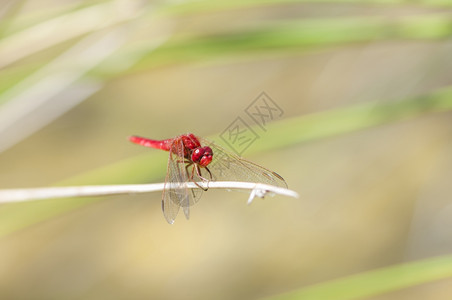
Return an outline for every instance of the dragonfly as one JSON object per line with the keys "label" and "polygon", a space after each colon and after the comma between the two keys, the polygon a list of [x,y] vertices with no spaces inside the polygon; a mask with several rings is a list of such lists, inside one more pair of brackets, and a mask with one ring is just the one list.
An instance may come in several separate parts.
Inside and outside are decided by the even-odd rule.
{"label": "dragonfly", "polygon": [[[190,207],[199,200],[203,192],[208,190],[208,183],[211,181],[237,181],[263,183],[280,187],[287,188],[285,180],[278,174],[247,160],[228,151],[214,143],[197,136],[191,133],[186,133],[173,138],[161,140],[156,140],[138,136],[130,136],[129,140],[136,144],[147,147],[168,151],[169,155],[166,177],[162,197],[162,208],[164,216],[168,223],[173,224],[181,207],[188,221],[190,214]],[[187,188],[186,182],[192,182],[198,187],[194,189]]]}

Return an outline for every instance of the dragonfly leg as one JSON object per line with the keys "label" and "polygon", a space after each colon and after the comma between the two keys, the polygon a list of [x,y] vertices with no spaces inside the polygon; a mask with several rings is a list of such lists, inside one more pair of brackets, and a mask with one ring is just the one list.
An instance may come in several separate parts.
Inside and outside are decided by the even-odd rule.
{"label": "dragonfly leg", "polygon": [[[194,163],[189,162],[188,163],[185,168],[186,170],[188,180],[189,179],[194,182],[197,186],[205,191],[207,191],[207,189],[206,189],[199,184],[194,180],[194,173],[196,165],[192,168],[191,175],[189,174],[188,167],[189,167]],[[198,174],[198,168],[197,171],[198,176],[204,179],[203,177]]]}
{"label": "dragonfly leg", "polygon": [[205,168],[208,172],[210,177],[210,180],[212,180],[212,176],[211,171],[207,168],[209,167],[205,167]]}
{"label": "dragonfly leg", "polygon": [[[209,180],[206,178],[202,176],[201,170],[199,166],[195,164],[194,169],[196,169],[197,174],[199,178],[203,180],[207,184],[207,188],[203,189],[206,191],[208,190],[208,186]],[[210,175],[211,180],[212,178],[210,171],[209,169],[208,171]]]}
{"label": "dragonfly leg", "polygon": [[193,170],[192,173],[191,177],[190,177],[188,169],[192,164],[190,161],[185,167],[187,176],[187,178],[193,179]]}
{"label": "dragonfly leg", "polygon": [[198,173],[199,167],[196,165],[195,165],[192,170],[191,179],[197,186],[205,191],[209,190],[207,189],[209,188],[205,188],[198,183],[194,180],[194,173],[195,169],[196,169],[198,177],[199,177],[204,180],[205,178],[201,176],[199,172]]}

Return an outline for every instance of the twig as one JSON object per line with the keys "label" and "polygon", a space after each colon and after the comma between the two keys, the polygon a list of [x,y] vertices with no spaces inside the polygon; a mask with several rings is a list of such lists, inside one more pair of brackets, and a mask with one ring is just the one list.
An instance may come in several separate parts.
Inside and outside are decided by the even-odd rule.
{"label": "twig", "polygon": [[[0,190],[0,203],[6,203],[39,200],[54,198],[77,197],[114,195],[136,193],[145,193],[149,192],[162,191],[164,187],[164,183],[158,183],[154,184],[117,185],[89,186],[58,187],[42,188],[18,189],[12,189]],[[291,190],[270,185],[246,182],[209,182],[208,189],[248,189],[252,191],[248,200],[249,204],[256,196],[262,198],[268,193],[273,193],[298,198],[299,196],[297,193]],[[185,184],[189,189],[199,188],[194,182],[189,182]]]}

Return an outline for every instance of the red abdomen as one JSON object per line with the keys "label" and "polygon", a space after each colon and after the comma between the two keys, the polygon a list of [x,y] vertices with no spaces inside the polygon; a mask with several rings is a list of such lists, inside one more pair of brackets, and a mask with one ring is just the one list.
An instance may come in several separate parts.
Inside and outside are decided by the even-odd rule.
{"label": "red abdomen", "polygon": [[130,136],[129,139],[131,142],[147,147],[169,151],[172,143],[174,139],[158,140],[154,140],[142,137],[136,136]]}
{"label": "red abdomen", "polygon": [[171,145],[175,142],[182,142],[184,146],[184,156],[188,155],[187,149],[193,150],[201,146],[199,139],[195,135],[191,134],[184,134],[174,138],[162,140],[154,140],[142,137],[136,136],[130,136],[129,139],[131,142],[147,147],[168,151],[171,149]]}

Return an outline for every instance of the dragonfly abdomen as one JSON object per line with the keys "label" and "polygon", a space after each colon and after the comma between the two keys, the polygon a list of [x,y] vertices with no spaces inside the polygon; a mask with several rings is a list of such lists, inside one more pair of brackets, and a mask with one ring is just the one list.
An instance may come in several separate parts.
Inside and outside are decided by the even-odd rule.
{"label": "dragonfly abdomen", "polygon": [[154,140],[142,137],[136,136],[130,136],[129,139],[133,143],[147,147],[169,151],[172,143],[174,139],[158,140]]}

